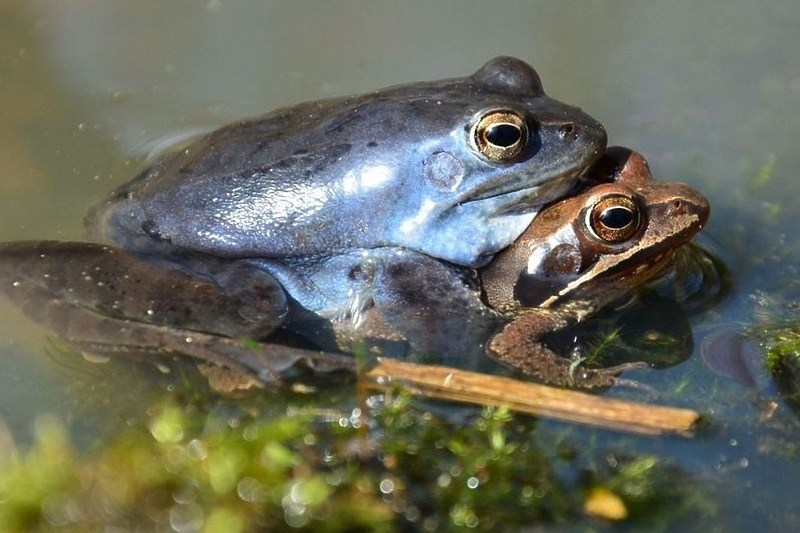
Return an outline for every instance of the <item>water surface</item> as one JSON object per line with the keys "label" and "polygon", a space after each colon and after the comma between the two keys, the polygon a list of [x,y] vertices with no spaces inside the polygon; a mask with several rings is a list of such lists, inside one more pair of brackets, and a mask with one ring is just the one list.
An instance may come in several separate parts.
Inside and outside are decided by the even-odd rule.
{"label": "water surface", "polygon": [[[684,363],[659,372],[649,383],[671,393],[681,384],[680,403],[710,415],[714,428],[693,439],[625,440],[626,453],[650,452],[672,459],[699,481],[718,485],[723,510],[718,526],[726,530],[800,527],[800,470],[797,417],[764,380],[756,387],[713,373],[697,354],[706,336],[720,330],[742,332],[774,313],[791,322],[792,295],[785,292],[796,283],[800,238],[796,232],[800,126],[800,6],[795,2],[672,2],[655,5],[635,2],[518,2],[470,4],[459,2],[343,2],[175,1],[167,3],[35,0],[6,0],[0,7],[0,239],[83,239],[82,214],[115,186],[134,175],[149,151],[171,139],[293,102],[355,92],[406,81],[465,75],[496,54],[516,55],[536,66],[550,95],[582,107],[606,125],[611,143],[629,146],[645,153],[657,178],[686,181],[707,194],[714,210],[704,240],[731,269],[731,291],[723,301],[690,317],[695,333],[695,354]],[[42,331],[5,304],[0,309],[0,413],[18,445],[27,443],[37,417],[49,413],[65,422],[79,441],[101,440],[142,417],[150,399],[164,389],[156,373],[121,362],[99,367],[63,356]],[[777,411],[764,421],[771,401],[777,401]],[[600,431],[597,440],[617,441]]]}

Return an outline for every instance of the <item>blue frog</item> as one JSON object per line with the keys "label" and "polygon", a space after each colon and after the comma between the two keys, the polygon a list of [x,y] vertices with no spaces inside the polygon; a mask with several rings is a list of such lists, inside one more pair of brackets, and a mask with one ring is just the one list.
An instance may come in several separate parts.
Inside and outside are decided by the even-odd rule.
{"label": "blue frog", "polygon": [[345,354],[366,339],[369,352],[404,357],[413,352],[456,357],[481,351],[486,340],[508,317],[483,300],[481,272],[528,228],[543,205],[570,193],[580,176],[605,153],[606,133],[600,124],[580,110],[546,96],[536,71],[520,60],[503,56],[490,61],[471,76],[388,88],[364,95],[305,103],[225,126],[165,155],[91,211],[87,221],[94,243],[30,242],[0,245],[0,280],[6,293],[33,317],[82,350],[94,354],[128,354],[179,353],[255,376],[266,383],[300,362],[318,370],[352,368],[353,359]]}

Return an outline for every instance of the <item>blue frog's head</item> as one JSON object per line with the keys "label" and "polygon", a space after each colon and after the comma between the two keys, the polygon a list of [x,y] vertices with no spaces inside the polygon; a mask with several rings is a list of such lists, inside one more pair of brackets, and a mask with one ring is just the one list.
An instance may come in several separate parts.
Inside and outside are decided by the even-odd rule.
{"label": "blue frog's head", "polygon": [[454,263],[478,267],[520,235],[541,205],[563,195],[574,183],[579,173],[593,162],[605,148],[607,134],[601,125],[582,111],[546,96],[536,71],[521,60],[499,56],[468,77],[399,86],[364,95],[301,104],[215,131],[178,153],[162,159],[95,211],[93,224],[102,236],[131,247],[146,247],[153,240],[172,246],[232,257],[290,257],[333,254],[345,250],[391,246],[408,248]]}

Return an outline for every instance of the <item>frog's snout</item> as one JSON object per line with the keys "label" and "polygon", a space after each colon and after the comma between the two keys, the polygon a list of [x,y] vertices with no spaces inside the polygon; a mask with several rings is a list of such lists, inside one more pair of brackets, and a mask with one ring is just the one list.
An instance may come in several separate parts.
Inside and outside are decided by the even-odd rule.
{"label": "frog's snout", "polygon": [[669,206],[667,214],[670,217],[680,217],[693,216],[697,217],[699,229],[706,225],[710,212],[710,206],[706,197],[696,190],[688,185],[681,183],[673,184],[675,190],[674,199]]}

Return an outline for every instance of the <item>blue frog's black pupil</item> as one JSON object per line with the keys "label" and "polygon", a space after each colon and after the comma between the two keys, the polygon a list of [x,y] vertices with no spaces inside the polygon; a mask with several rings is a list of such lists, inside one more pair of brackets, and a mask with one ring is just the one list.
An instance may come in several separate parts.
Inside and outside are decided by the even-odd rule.
{"label": "blue frog's black pupil", "polygon": [[606,209],[600,214],[599,219],[606,227],[613,229],[622,229],[628,226],[634,222],[634,215],[628,208],[616,206]]}
{"label": "blue frog's black pupil", "polygon": [[495,124],[487,128],[485,135],[487,141],[488,141],[494,145],[506,148],[512,146],[520,141],[522,134],[519,128],[515,125],[504,123]]}

